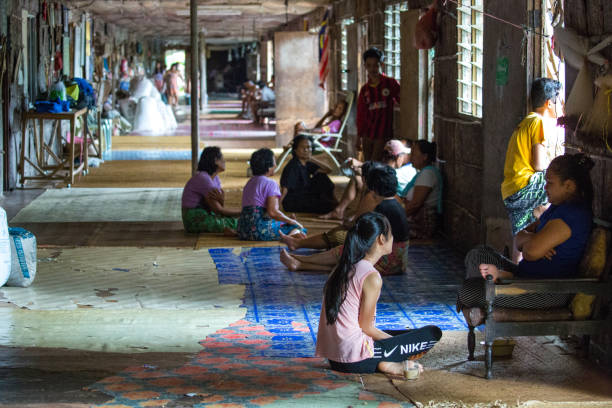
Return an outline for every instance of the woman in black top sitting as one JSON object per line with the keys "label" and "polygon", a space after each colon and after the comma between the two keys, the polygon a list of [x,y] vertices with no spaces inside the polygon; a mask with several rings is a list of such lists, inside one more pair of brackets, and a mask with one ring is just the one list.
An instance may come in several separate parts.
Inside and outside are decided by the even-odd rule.
{"label": "woman in black top sitting", "polygon": [[312,143],[308,136],[298,135],[292,141],[292,152],[293,158],[288,162],[283,171],[280,182],[281,186],[281,203],[285,211],[314,213],[321,214],[331,211],[337,204],[334,194],[334,184],[327,175],[332,171],[330,167],[324,163],[312,158]]}
{"label": "woman in black top sitting", "polygon": [[[392,252],[381,257],[375,266],[382,276],[401,274],[406,270],[409,241],[409,226],[403,207],[395,198],[398,183],[395,170],[388,166],[380,164],[367,171],[366,180],[368,191],[369,201],[374,211],[382,214],[389,220],[393,237]],[[283,249],[280,254],[280,260],[289,270],[326,271],[331,271],[337,264],[343,250],[343,245],[339,245],[326,251],[308,255],[291,254]],[[289,245],[294,245],[299,242],[281,234],[281,240]],[[365,211],[370,210],[364,206]],[[316,237],[310,241],[316,241]]]}

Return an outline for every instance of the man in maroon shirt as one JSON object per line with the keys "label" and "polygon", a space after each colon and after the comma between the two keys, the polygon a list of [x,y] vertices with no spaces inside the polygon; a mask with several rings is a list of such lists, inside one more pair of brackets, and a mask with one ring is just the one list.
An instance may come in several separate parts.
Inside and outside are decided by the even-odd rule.
{"label": "man in maroon shirt", "polygon": [[359,94],[357,108],[358,150],[360,142],[366,161],[370,160],[381,161],[385,143],[393,137],[393,113],[394,103],[399,103],[400,97],[400,85],[395,79],[386,76],[380,72],[384,53],[373,47],[364,52],[363,57],[368,78],[368,82],[362,86]]}

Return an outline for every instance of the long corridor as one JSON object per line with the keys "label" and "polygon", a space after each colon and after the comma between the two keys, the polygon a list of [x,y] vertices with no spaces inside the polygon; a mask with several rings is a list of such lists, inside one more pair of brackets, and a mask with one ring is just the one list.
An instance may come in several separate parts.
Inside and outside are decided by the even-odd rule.
{"label": "long corridor", "polygon": [[[409,267],[404,275],[385,277],[376,322],[384,329],[415,328],[434,323],[444,331],[442,342],[421,360],[427,369],[417,382],[404,382],[381,375],[343,375],[330,371],[325,361],[313,356],[325,274],[290,272],[279,262],[279,242],[248,242],[218,234],[186,234],[183,229],[180,211],[181,190],[190,175],[190,149],[187,125],[181,125],[175,134],[162,136],[131,135],[114,137],[111,157],[69,188],[20,190],[6,195],[0,202],[9,214],[10,226],[26,228],[37,236],[39,252],[36,283],[27,289],[6,287],[0,289],[0,393],[8,406],[60,404],[126,407],[216,406],[221,407],[294,406],[330,406],[408,407],[433,401],[438,407],[450,400],[490,407],[496,399],[507,405],[529,400],[565,401],[581,406],[601,406],[612,399],[606,376],[566,351],[573,346],[546,338],[518,339],[513,358],[496,361],[493,369],[504,377],[488,381],[483,379],[482,347],[477,348],[477,361],[467,361],[466,322],[455,309],[456,291],[464,271],[461,255],[442,241],[411,242]],[[229,164],[220,178],[227,194],[226,205],[240,206],[242,186],[247,182],[247,158],[255,148],[274,145],[273,125],[255,126],[236,117],[236,102],[212,102],[200,121],[201,146],[220,145]],[[310,233],[322,232],[337,224],[307,214],[297,214]],[[348,179],[333,176],[340,191]],[[540,379],[552,371],[557,375],[545,384]]]}

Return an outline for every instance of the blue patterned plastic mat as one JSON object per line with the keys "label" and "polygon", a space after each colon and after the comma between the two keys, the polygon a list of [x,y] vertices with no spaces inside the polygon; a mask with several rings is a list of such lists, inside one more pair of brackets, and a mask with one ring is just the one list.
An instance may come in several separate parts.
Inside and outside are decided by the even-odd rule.
{"label": "blue patterned plastic mat", "polygon": [[[220,284],[246,284],[244,304],[247,309],[246,320],[260,324],[273,335],[271,346],[260,353],[266,357],[311,357],[314,352],[323,288],[327,275],[288,271],[279,260],[280,247],[243,248],[239,256],[228,248],[218,248],[208,250],[216,264]],[[439,246],[412,246],[409,253],[410,262],[407,272],[402,275],[385,277],[382,291],[377,307],[377,326],[382,329],[414,328],[433,324],[444,330],[467,330],[464,318],[455,311],[456,295],[460,282],[458,270],[463,270],[463,260],[450,248]]]}
{"label": "blue patterned plastic mat", "polygon": [[114,151],[109,151],[103,155],[104,159],[109,161],[116,160],[191,160],[191,150],[116,150]]}

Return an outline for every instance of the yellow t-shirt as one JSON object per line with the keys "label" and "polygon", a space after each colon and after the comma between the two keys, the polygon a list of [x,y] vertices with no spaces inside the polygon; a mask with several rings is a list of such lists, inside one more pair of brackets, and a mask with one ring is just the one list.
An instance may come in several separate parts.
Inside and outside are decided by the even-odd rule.
{"label": "yellow t-shirt", "polygon": [[514,194],[527,185],[531,176],[536,172],[531,164],[532,153],[532,149],[535,144],[542,144],[544,141],[544,128],[543,117],[537,113],[531,111],[523,120],[514,131],[509,142],[506,154],[504,169],[504,179],[501,186],[501,191],[503,200]]}

